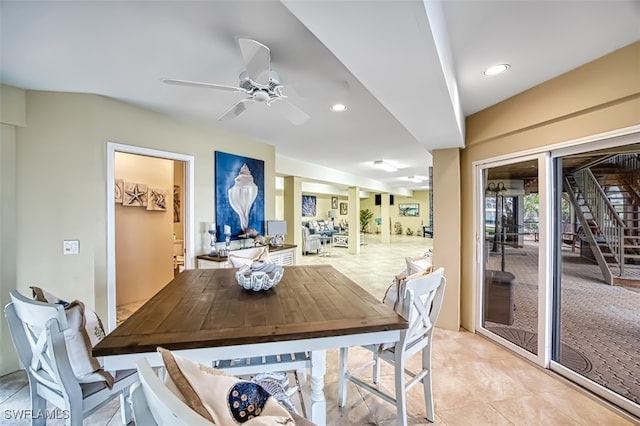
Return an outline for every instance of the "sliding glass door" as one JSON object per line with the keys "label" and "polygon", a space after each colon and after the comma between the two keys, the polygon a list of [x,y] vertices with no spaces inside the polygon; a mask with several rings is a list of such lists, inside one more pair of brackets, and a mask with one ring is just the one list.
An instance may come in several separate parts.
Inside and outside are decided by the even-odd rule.
{"label": "sliding glass door", "polygon": [[639,413],[640,389],[640,143],[576,153],[559,151],[554,158],[555,181],[554,220],[558,225],[554,237],[554,255],[557,266],[553,296],[554,312],[551,367],[629,410]]}
{"label": "sliding glass door", "polygon": [[536,157],[515,162],[501,163],[488,165],[482,169],[482,203],[484,207],[482,265],[481,299],[483,299],[481,320],[482,328],[493,336],[496,336],[525,351],[535,358],[538,353],[539,327],[540,241],[540,183],[539,162],[544,160]]}
{"label": "sliding glass door", "polygon": [[551,369],[640,417],[640,134],[636,134],[510,159],[476,164],[477,240],[477,293],[478,331],[542,367]]}

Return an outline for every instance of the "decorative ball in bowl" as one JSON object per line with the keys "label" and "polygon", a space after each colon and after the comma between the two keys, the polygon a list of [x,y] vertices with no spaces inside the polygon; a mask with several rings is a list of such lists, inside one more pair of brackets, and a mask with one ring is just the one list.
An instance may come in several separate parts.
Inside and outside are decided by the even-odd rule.
{"label": "decorative ball in bowl", "polygon": [[279,283],[282,277],[284,271],[282,267],[276,264],[256,261],[251,264],[240,267],[236,274],[236,279],[239,285],[248,290],[258,291],[270,289]]}

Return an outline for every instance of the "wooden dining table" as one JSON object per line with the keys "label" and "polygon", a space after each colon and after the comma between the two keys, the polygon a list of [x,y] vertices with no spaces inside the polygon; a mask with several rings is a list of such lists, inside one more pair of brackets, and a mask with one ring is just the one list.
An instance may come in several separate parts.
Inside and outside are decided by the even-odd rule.
{"label": "wooden dining table", "polygon": [[311,352],[311,420],[318,425],[326,424],[326,403],[324,395],[324,377],[326,370],[326,349],[337,348],[398,341],[402,330],[408,327],[407,321],[340,272],[330,265],[286,266],[281,281],[270,290],[256,292],[244,289],[235,281],[236,268],[220,269],[186,270],[169,283],[93,348],[93,356],[102,357],[106,370],[134,368],[136,360],[145,356],[151,365],[162,366],[162,361],[156,347],[163,347],[195,361],[210,365],[217,360],[300,352]]}

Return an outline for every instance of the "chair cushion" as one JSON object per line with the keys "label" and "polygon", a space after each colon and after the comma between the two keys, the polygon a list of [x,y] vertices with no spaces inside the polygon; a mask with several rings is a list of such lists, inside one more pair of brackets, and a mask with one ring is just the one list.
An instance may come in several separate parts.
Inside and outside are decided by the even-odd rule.
{"label": "chair cushion", "polygon": [[114,377],[108,372],[103,370],[100,360],[92,356],[92,347],[102,340],[106,334],[101,321],[94,311],[88,308],[81,302],[77,300],[67,302],[39,287],[31,287],[34,299],[40,302],[60,304],[64,306],[69,328],[63,331],[69,360],[74,374],[80,383],[84,383],[100,381],[104,381],[109,388],[113,387]]}
{"label": "chair cushion", "polygon": [[[82,383],[80,384],[83,396],[84,399],[102,390],[107,386],[105,382],[100,381],[98,382]],[[135,369],[127,369],[125,370],[119,370],[115,372],[115,384],[129,377],[138,371]]]}
{"label": "chair cushion", "polygon": [[216,369],[199,364],[162,348],[158,348],[170,379],[183,396],[186,404],[206,419],[217,425],[236,425],[241,423],[249,425],[284,425],[295,426],[294,420],[286,409],[280,405],[274,397],[258,384],[241,380]]}

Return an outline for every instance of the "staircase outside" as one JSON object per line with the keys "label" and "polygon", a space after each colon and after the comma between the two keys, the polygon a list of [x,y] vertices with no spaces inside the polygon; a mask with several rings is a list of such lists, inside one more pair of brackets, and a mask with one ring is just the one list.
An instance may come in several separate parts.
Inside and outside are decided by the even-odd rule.
{"label": "staircase outside", "polygon": [[583,249],[590,251],[601,269],[605,282],[611,284],[640,286],[640,156],[636,154],[621,154],[608,157],[601,162],[566,175],[564,181],[565,191],[574,209],[580,225],[576,232]]}

